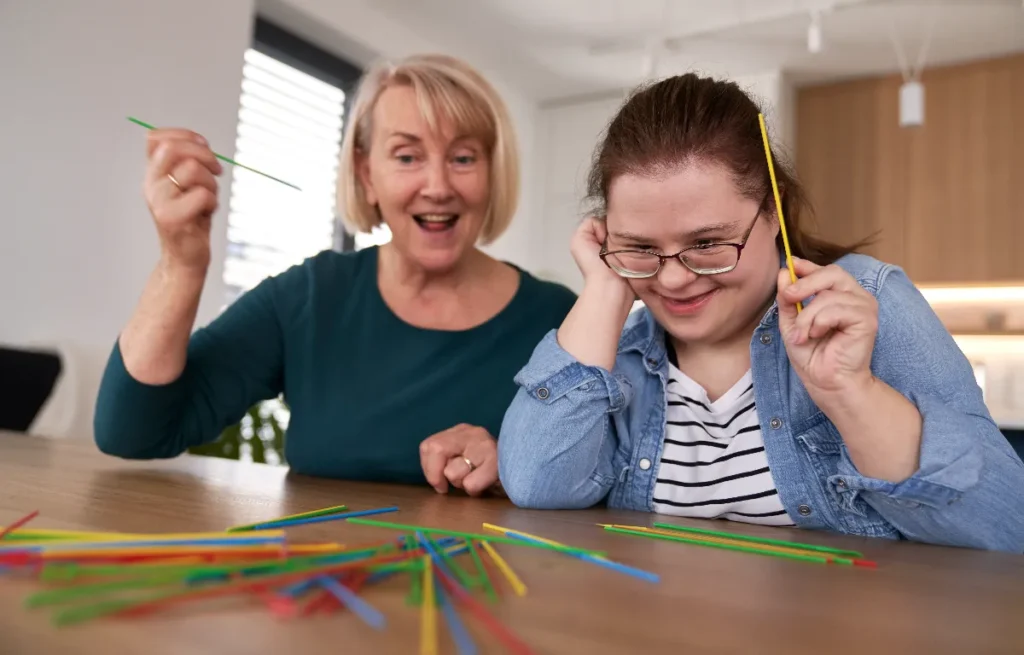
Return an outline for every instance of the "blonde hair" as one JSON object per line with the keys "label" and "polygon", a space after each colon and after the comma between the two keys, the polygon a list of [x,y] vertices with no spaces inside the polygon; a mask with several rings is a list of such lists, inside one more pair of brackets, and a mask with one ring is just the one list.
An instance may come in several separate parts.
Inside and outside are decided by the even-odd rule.
{"label": "blonde hair", "polygon": [[337,205],[343,212],[343,221],[350,232],[369,232],[383,221],[376,207],[368,203],[357,173],[357,156],[369,154],[372,131],[371,120],[374,108],[383,91],[392,86],[411,86],[415,93],[419,108],[430,129],[437,132],[441,122],[448,122],[459,132],[464,132],[481,139],[488,152],[490,164],[490,195],[489,206],[482,225],[480,241],[485,244],[491,243],[507,229],[517,208],[519,193],[519,159],[514,129],[505,104],[494,88],[474,69],[460,60],[446,55],[425,54],[409,56],[395,64],[383,62],[371,68],[360,83],[345,131],[340,157]]}

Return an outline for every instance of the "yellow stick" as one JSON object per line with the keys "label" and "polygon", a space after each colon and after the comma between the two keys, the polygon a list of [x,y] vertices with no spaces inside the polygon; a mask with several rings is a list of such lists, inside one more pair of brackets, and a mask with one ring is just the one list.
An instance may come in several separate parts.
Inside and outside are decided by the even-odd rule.
{"label": "yellow stick", "polygon": [[430,556],[424,556],[423,583],[423,597],[421,605],[421,638],[420,651],[421,655],[437,655],[438,645],[433,568]]}
{"label": "yellow stick", "polygon": [[[525,532],[487,523],[483,523],[483,528],[502,533],[506,532],[520,535],[527,538],[542,542],[549,545],[562,548],[572,548],[572,546]],[[598,555],[594,555],[594,558],[607,559]]]}
{"label": "yellow stick", "polygon": [[[253,539],[253,535],[244,535],[222,532],[176,533],[155,533],[151,534],[133,533],[116,533],[82,532],[50,530],[19,530],[18,534],[42,537],[51,536],[59,536],[67,539],[42,539],[35,541],[24,539],[10,543],[21,545],[30,543],[42,545],[46,543],[55,544],[67,541],[84,542],[129,541],[163,541],[207,539],[240,540]],[[285,532],[281,530],[268,530],[260,532],[258,538],[263,539],[284,536]]]}
{"label": "yellow stick", "polygon": [[504,559],[487,541],[481,542],[484,549],[492,560],[507,579],[514,592],[521,597],[526,595],[527,589],[525,585],[510,566]]}
{"label": "yellow stick", "polygon": [[[771,154],[765,121],[763,114],[759,114],[759,122],[766,156],[775,200],[775,204],[778,216],[785,252],[787,265],[790,275],[791,282],[795,283],[797,279],[791,253],[783,212],[780,193],[776,179],[773,162]],[[798,313],[802,310],[802,303],[798,302],[796,305]]]}

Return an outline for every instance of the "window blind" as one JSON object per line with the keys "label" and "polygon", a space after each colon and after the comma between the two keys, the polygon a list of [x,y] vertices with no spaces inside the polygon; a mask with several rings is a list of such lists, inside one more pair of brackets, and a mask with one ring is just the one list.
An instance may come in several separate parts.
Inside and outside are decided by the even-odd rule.
{"label": "window blind", "polygon": [[227,231],[228,243],[223,275],[228,304],[266,278],[277,274],[322,250],[333,247],[336,224],[336,193],[338,162],[345,115],[345,94],[343,90],[254,49],[245,52],[236,144],[235,160],[301,187],[299,191],[238,167],[233,168]]}

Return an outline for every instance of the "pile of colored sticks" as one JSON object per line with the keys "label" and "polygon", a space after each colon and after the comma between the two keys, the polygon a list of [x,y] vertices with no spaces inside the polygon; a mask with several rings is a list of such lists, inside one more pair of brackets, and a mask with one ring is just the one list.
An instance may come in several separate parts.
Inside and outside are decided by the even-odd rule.
{"label": "pile of colored sticks", "polygon": [[609,532],[708,547],[814,563],[878,568],[876,562],[864,559],[861,552],[790,541],[756,537],[712,530],[682,526],[666,523],[654,522],[653,527],[604,524],[598,524]]}
{"label": "pile of colored sticks", "polygon": [[[573,547],[527,533],[485,524],[486,529],[500,534],[478,534],[383,522],[360,517],[397,510],[389,507],[348,513],[340,506],[214,532],[187,534],[135,534],[23,528],[38,513],[33,513],[0,531],[0,572],[34,578],[46,586],[25,599],[27,608],[52,610],[52,623],[64,627],[94,619],[142,616],[204,600],[227,597],[264,606],[276,616],[287,619],[345,610],[378,631],[386,629],[387,618],[360,592],[397,575],[410,581],[405,604],[420,607],[420,655],[436,655],[439,651],[439,622],[443,620],[460,655],[479,651],[460,616],[459,609],[478,622],[512,653],[532,653],[530,648],[496,619],[486,606],[498,602],[506,587],[519,597],[527,593],[526,586],[494,546],[509,544],[561,554],[656,583],[658,576],[607,560],[603,553]],[[333,520],[400,531],[397,538],[350,547],[337,543],[297,543],[286,538],[284,527]]]}

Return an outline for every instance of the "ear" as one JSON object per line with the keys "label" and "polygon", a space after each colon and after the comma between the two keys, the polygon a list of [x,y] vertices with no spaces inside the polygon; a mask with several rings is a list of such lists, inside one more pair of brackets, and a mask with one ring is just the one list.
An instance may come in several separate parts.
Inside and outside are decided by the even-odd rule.
{"label": "ear", "polygon": [[363,189],[364,196],[368,204],[375,207],[378,203],[377,196],[372,181],[370,173],[370,159],[369,154],[357,150],[355,154],[356,166],[355,166],[357,178]]}

